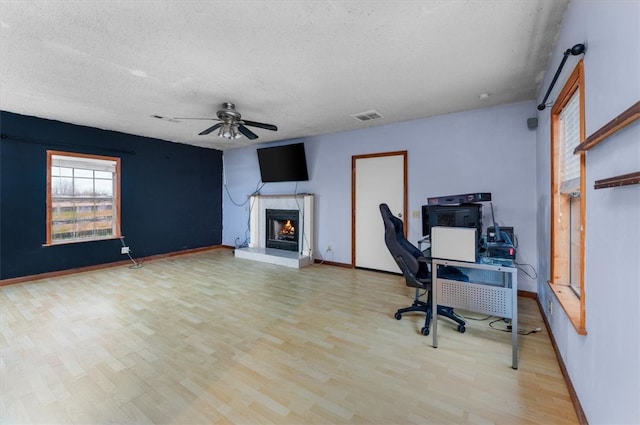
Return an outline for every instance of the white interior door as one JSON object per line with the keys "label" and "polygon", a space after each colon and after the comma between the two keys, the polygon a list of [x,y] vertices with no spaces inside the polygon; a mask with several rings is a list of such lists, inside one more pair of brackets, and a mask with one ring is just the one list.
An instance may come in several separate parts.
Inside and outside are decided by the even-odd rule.
{"label": "white interior door", "polygon": [[353,156],[353,183],[354,215],[353,220],[354,242],[352,260],[355,267],[359,267],[385,271],[398,272],[398,267],[386,247],[384,240],[384,228],[379,209],[379,203],[387,203],[392,212],[404,221],[406,213],[406,165],[407,152],[403,151],[384,154]]}

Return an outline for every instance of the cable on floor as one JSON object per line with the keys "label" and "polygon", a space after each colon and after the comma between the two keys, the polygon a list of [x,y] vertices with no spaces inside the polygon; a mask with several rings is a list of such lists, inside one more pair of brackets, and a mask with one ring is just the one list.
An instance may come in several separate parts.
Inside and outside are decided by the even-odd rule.
{"label": "cable on floor", "polygon": [[485,317],[481,318],[470,317],[462,315],[459,315],[463,318],[469,320],[480,321],[484,321],[489,319],[494,316],[490,315],[489,315]]}
{"label": "cable on floor", "polygon": [[[497,318],[499,319],[494,320],[489,323],[489,326],[493,329],[498,331],[510,333],[512,332],[511,325],[507,325],[507,329],[496,328],[493,324],[497,322],[503,321],[506,319],[501,318]],[[541,331],[542,330],[539,326],[530,330],[520,329],[518,329],[518,334],[523,336],[532,334],[533,333],[537,333]]]}

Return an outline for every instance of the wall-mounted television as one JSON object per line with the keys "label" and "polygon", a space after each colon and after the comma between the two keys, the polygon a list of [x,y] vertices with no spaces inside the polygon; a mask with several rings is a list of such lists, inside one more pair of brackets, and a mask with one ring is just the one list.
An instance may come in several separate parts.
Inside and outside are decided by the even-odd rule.
{"label": "wall-mounted television", "polygon": [[271,147],[257,149],[257,153],[262,183],[273,182],[300,181],[309,181],[304,143],[293,144]]}

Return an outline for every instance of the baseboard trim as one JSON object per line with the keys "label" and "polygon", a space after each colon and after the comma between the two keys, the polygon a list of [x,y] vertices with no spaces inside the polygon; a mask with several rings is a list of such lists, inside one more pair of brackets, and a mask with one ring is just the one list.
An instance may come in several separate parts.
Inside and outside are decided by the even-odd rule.
{"label": "baseboard trim", "polygon": [[518,290],[518,296],[532,299],[536,300],[538,299],[537,294],[536,292],[527,291],[523,290]]}
{"label": "baseboard trim", "polygon": [[576,392],[569,375],[555,339],[551,329],[551,327],[544,312],[543,306],[540,303],[539,298],[536,298],[537,304],[544,322],[547,332],[548,333],[562,374],[568,389],[569,395],[577,416],[578,420],[581,425],[588,425],[588,421],[578,398]]}
{"label": "baseboard trim", "polygon": [[321,264],[345,268],[354,268],[351,264],[336,262],[318,259],[315,259],[314,262],[316,264]]}
{"label": "baseboard trim", "polygon": [[[120,261],[70,269],[25,276],[0,280],[0,286],[10,285],[50,278],[103,269],[126,265],[131,263],[130,259]],[[216,245],[214,246],[202,247],[149,256],[135,259],[139,263],[143,263],[170,257],[195,253],[215,249],[227,248],[222,245]]]}

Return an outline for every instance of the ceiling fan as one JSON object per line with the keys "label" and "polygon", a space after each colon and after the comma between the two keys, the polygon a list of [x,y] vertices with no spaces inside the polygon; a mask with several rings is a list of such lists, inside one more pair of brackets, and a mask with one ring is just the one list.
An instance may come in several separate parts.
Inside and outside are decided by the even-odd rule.
{"label": "ceiling fan", "polygon": [[251,140],[257,139],[259,137],[246,126],[256,127],[273,131],[278,131],[275,125],[246,120],[241,119],[241,114],[235,110],[235,104],[227,102],[222,104],[223,109],[217,111],[217,118],[174,118],[177,119],[195,119],[220,121],[220,122],[200,132],[199,135],[206,135],[218,129],[218,136],[229,140],[238,138],[242,135]]}

